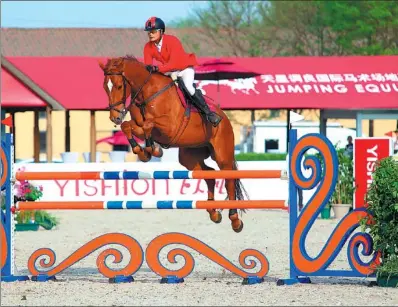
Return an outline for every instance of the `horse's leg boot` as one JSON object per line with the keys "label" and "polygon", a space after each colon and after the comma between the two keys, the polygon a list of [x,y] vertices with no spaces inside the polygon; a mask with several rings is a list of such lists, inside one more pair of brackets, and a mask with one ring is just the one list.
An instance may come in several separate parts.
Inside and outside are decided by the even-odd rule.
{"label": "horse's leg boot", "polygon": [[157,144],[155,144],[151,136],[150,138],[145,140],[146,146],[146,151],[152,155],[152,156],[160,158],[163,156],[163,151],[161,147]]}
{"label": "horse's leg boot", "polygon": [[200,90],[196,90],[194,95],[192,96],[191,97],[193,102],[196,107],[206,115],[208,121],[215,127],[219,126],[218,125],[222,119],[223,118],[216,113],[211,111],[204,98],[201,91]]}
{"label": "horse's leg boot", "polygon": [[133,153],[137,155],[140,161],[141,160],[143,162],[148,162],[151,158],[151,154],[146,152],[145,151],[135,140],[133,137],[132,139],[128,139],[129,142],[132,147],[132,149]]}
{"label": "horse's leg boot", "polygon": [[150,154],[152,155],[153,153],[154,143],[151,137],[147,138],[149,139],[145,139],[145,151],[146,151]]}
{"label": "horse's leg boot", "polygon": [[138,154],[143,150],[140,145],[136,142],[134,138],[130,138],[132,139],[128,139],[129,142],[132,148],[132,150],[134,154]]}

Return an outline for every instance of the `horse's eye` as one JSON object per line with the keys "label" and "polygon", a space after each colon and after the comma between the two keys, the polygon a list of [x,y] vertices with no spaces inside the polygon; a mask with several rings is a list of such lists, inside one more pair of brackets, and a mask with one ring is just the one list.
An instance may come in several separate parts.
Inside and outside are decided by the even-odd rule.
{"label": "horse's eye", "polygon": [[117,87],[119,91],[120,90],[122,89],[122,85],[121,85]]}

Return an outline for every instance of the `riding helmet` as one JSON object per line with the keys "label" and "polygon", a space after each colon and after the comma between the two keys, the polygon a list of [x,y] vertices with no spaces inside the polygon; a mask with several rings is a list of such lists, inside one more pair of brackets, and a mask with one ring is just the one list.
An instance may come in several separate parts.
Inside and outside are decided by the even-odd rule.
{"label": "riding helmet", "polygon": [[152,17],[148,19],[145,24],[145,31],[150,31],[155,29],[157,30],[161,29],[164,34],[165,30],[165,24],[163,20],[157,17]]}

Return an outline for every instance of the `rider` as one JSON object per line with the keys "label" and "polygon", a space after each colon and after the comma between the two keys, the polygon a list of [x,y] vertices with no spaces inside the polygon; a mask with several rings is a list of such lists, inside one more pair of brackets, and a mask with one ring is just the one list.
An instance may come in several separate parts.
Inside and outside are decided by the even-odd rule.
{"label": "rider", "polygon": [[[197,65],[195,54],[191,53],[191,54],[186,53],[181,43],[177,37],[170,35],[164,34],[165,30],[165,24],[160,18],[154,17],[150,17],[145,24],[145,29],[148,33],[149,40],[144,47],[144,62],[148,71],[159,72],[169,75],[173,74],[175,76],[181,77],[188,91],[195,106],[201,110],[206,115],[207,119],[215,127],[218,125],[222,118],[222,117],[209,109],[209,107],[205,101],[201,91],[195,88],[193,84],[195,72],[193,66]],[[153,59],[156,59],[164,65],[157,66],[153,65]]]}

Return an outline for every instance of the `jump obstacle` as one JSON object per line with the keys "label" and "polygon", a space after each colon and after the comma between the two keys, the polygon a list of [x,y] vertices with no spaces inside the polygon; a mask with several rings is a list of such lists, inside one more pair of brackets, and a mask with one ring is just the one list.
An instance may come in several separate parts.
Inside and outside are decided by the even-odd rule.
{"label": "jump obstacle", "polygon": [[[239,256],[240,268],[200,240],[183,233],[163,233],[149,243],[144,253],[142,246],[131,236],[121,233],[107,233],[91,240],[53,268],[56,257],[54,251],[48,248],[37,249],[29,258],[28,267],[31,277],[24,275],[15,275],[14,250],[15,227],[13,215],[16,210],[51,209],[79,210],[128,209],[201,209],[214,208],[227,209],[231,208],[260,209],[286,209],[284,201],[135,201],[59,202],[18,202],[13,205],[13,185],[16,180],[93,179],[113,180],[122,179],[205,179],[281,178],[281,171],[161,171],[149,173],[136,171],[118,172],[67,172],[63,173],[39,172],[18,172],[13,177],[13,134],[6,134],[6,139],[1,145],[1,190],[5,190],[6,202],[5,212],[1,211],[1,256],[0,260],[1,274],[1,281],[22,281],[26,280],[41,281],[53,280],[58,274],[100,248],[112,244],[116,244],[125,247],[130,255],[130,260],[124,268],[117,270],[109,268],[106,262],[108,256],[114,256],[113,264],[120,263],[123,257],[121,251],[115,248],[108,248],[100,253],[96,262],[98,271],[112,282],[130,282],[134,280],[133,276],[142,266],[144,259],[151,270],[161,277],[161,283],[180,283],[193,271],[195,263],[194,258],[188,251],[180,248],[171,249],[167,255],[168,262],[175,263],[175,256],[182,256],[185,260],[182,268],[175,270],[168,269],[159,261],[159,255],[163,248],[171,244],[180,244],[193,249],[229,271],[243,278],[243,284],[253,284],[263,282],[269,270],[269,261],[262,252],[254,249],[244,249]],[[297,131],[293,129],[290,133],[289,164],[289,241],[290,274],[289,278],[277,280],[277,285],[291,285],[297,283],[310,283],[311,276],[375,277],[375,267],[379,264],[380,254],[373,251],[373,241],[369,234],[360,232],[350,235],[358,228],[360,219],[369,214],[364,207],[355,209],[342,218],[328,239],[317,257],[310,257],[306,250],[305,243],[307,235],[319,214],[330,198],[335,188],[338,172],[338,158],[333,146],[327,138],[319,134],[308,134],[297,140]],[[347,259],[352,270],[336,270],[328,269],[351,235],[348,244]],[[297,188],[308,190],[316,188],[315,192],[299,215],[297,211]],[[302,157],[309,148],[315,148],[322,156],[325,166],[322,171],[319,159],[315,156],[307,156],[303,164],[312,171],[310,177],[306,178],[302,173],[301,166]],[[370,261],[364,262],[359,256],[370,257]],[[247,272],[256,269],[256,273]],[[255,258],[257,262],[248,258]],[[39,261],[40,268],[36,267]]]}
{"label": "jump obstacle", "polygon": [[102,180],[135,179],[246,179],[250,178],[273,179],[279,178],[283,176],[282,172],[278,170],[242,170],[238,171],[232,170],[218,170],[213,171],[209,170],[210,171],[156,171],[152,172],[132,171],[127,171],[117,172],[113,171],[93,172],[16,172],[15,176],[16,180]]}

